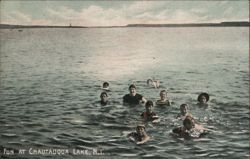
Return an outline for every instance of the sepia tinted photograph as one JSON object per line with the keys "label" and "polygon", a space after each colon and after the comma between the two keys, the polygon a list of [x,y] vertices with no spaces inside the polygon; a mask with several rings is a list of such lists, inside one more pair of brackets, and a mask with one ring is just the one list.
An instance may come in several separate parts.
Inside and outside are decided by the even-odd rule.
{"label": "sepia tinted photograph", "polygon": [[7,159],[124,159],[164,159],[249,159],[249,138],[250,134],[249,125],[249,26],[249,0],[236,1],[226,0],[221,1],[201,0],[168,0],[164,1],[158,0],[52,0],[0,0],[0,158]]}

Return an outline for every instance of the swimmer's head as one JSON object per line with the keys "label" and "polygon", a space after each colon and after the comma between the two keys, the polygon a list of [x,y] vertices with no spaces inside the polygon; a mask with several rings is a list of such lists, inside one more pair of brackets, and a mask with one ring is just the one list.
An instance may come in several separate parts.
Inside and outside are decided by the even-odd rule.
{"label": "swimmer's head", "polygon": [[108,94],[106,92],[102,92],[100,95],[101,101],[103,102],[107,102],[108,100]]}
{"label": "swimmer's head", "polygon": [[147,81],[147,85],[149,85],[153,83],[153,80],[152,79],[148,79]]}
{"label": "swimmer's head", "polygon": [[152,113],[153,109],[153,102],[150,100],[148,100],[145,105],[146,111],[148,113]]}
{"label": "swimmer's head", "polygon": [[136,89],[136,86],[133,84],[132,83],[129,87],[129,89],[133,88]]}
{"label": "swimmer's head", "polygon": [[133,84],[132,83],[129,87],[129,91],[131,96],[135,96],[136,94],[136,86]]}
{"label": "swimmer's head", "polygon": [[145,130],[145,126],[143,125],[137,125],[136,130],[137,133],[141,135],[143,135]]}
{"label": "swimmer's head", "polygon": [[104,82],[103,84],[103,88],[108,88],[109,87],[109,83],[108,82]]}
{"label": "swimmer's head", "polygon": [[188,109],[188,105],[186,104],[181,104],[180,106],[180,110],[181,114],[186,114]]}
{"label": "swimmer's head", "polygon": [[197,99],[199,103],[204,104],[206,104],[209,100],[209,95],[206,93],[201,93],[198,97]]}
{"label": "swimmer's head", "polygon": [[194,119],[192,117],[188,116],[184,119],[183,124],[183,126],[188,130],[192,129],[193,127],[194,129],[195,124]]}
{"label": "swimmer's head", "polygon": [[167,97],[167,91],[166,90],[162,90],[160,93],[160,96],[161,100],[165,100]]}

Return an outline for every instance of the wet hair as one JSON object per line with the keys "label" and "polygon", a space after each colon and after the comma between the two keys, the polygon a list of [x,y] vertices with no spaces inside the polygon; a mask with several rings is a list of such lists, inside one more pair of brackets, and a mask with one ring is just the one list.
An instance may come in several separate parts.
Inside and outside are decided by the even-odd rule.
{"label": "wet hair", "polygon": [[149,86],[150,82],[154,82],[153,81],[152,79],[149,79],[148,78],[147,83]]}
{"label": "wet hair", "polygon": [[166,93],[167,95],[167,91],[165,90],[161,90],[160,93]]}
{"label": "wet hair", "polygon": [[140,128],[141,126],[145,131],[145,125],[141,124],[137,125],[136,129]]}
{"label": "wet hair", "polygon": [[180,108],[187,107],[188,107],[188,105],[184,103],[185,104],[181,104],[180,107]]}
{"label": "wet hair", "polygon": [[105,95],[108,97],[108,94],[106,92],[102,92],[100,95],[101,98],[104,94]]}
{"label": "wet hair", "polygon": [[132,83],[129,87],[129,89],[133,89],[132,88],[136,89],[136,86],[133,84]]}
{"label": "wet hair", "polygon": [[152,101],[150,100],[148,100],[145,105],[145,106],[149,106],[150,105],[154,106]]}
{"label": "wet hair", "polygon": [[184,119],[183,123],[184,127],[186,125],[190,125],[188,124],[193,125],[195,124],[195,123],[194,119],[192,117],[188,116]]}
{"label": "wet hair", "polygon": [[105,86],[109,86],[109,83],[108,82],[104,82],[103,84],[103,88]]}
{"label": "wet hair", "polygon": [[206,99],[206,101],[209,101],[209,95],[206,93],[202,93],[198,96],[197,100],[200,102],[201,101],[201,97],[204,96]]}

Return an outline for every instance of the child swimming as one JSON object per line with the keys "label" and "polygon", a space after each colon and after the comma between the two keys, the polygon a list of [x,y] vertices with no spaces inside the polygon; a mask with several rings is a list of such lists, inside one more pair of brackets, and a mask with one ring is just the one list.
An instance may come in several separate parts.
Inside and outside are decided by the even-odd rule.
{"label": "child swimming", "polygon": [[148,100],[145,105],[145,107],[146,111],[141,114],[141,116],[144,120],[145,121],[152,121],[154,123],[159,122],[159,118],[156,114],[156,113],[153,112],[153,102],[150,100]]}
{"label": "child swimming", "polygon": [[208,129],[204,128],[201,124],[196,124],[195,120],[192,117],[188,116],[184,119],[183,124],[183,126],[173,129],[172,132],[173,132],[175,136],[186,138],[198,138],[202,136]]}
{"label": "child swimming", "polygon": [[180,112],[177,116],[177,120],[178,119],[184,120],[187,116],[193,117],[191,113],[188,112],[188,105],[186,104],[181,104],[180,107]]}
{"label": "child swimming", "polygon": [[132,132],[127,135],[129,138],[131,140],[135,142],[139,145],[139,144],[143,144],[149,140],[151,138],[146,134],[145,127],[144,125],[137,125],[136,130],[136,132]]}
{"label": "child swimming", "polygon": [[171,103],[167,97],[167,91],[165,90],[161,90],[160,93],[160,98],[161,99],[157,100],[156,104],[162,106],[170,106],[171,104]]}

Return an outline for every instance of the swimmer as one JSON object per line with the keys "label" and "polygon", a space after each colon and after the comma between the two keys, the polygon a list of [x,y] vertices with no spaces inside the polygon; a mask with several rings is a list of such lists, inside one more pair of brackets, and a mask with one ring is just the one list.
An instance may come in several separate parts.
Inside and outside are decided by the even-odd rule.
{"label": "swimmer", "polygon": [[136,142],[137,145],[142,144],[143,144],[149,140],[151,138],[146,134],[145,127],[144,125],[137,125],[136,130],[136,132],[132,132],[128,134],[129,139],[135,142]]}
{"label": "swimmer", "polygon": [[108,82],[104,82],[102,88],[104,90],[108,91],[109,89],[109,83]]}
{"label": "swimmer", "polygon": [[170,106],[171,104],[170,100],[167,98],[167,91],[166,90],[162,90],[161,92],[160,90],[160,98],[161,99],[157,100],[156,104],[162,106]]}
{"label": "swimmer", "polygon": [[196,105],[203,106],[207,107],[208,106],[207,102],[209,101],[209,95],[206,93],[202,93],[198,96],[197,101],[198,99],[198,104]]}
{"label": "swimmer", "polygon": [[132,83],[129,87],[129,94],[126,94],[123,98],[123,102],[126,103],[131,104],[135,104],[137,105],[141,103],[145,103],[146,101],[146,99],[141,95],[136,92],[136,86],[133,84]]}
{"label": "swimmer", "polygon": [[108,98],[108,94],[106,92],[102,92],[100,95],[101,101],[100,102],[102,106],[104,106],[108,104],[109,103]]}
{"label": "swimmer", "polygon": [[155,88],[159,88],[160,84],[160,81],[158,80],[153,80],[155,79],[151,80],[153,79],[148,79],[147,82],[148,87],[149,86],[153,86]]}
{"label": "swimmer", "polygon": [[177,120],[178,119],[184,120],[187,116],[193,117],[191,113],[188,112],[188,105],[186,104],[181,104],[180,107],[180,112],[177,116]]}
{"label": "swimmer", "polygon": [[173,132],[175,136],[186,138],[192,137],[194,138],[198,138],[202,136],[208,129],[204,128],[201,124],[196,124],[195,120],[192,117],[188,116],[184,119],[183,124],[183,126],[173,129],[172,132]]}
{"label": "swimmer", "polygon": [[156,114],[156,113],[153,112],[153,102],[150,100],[148,100],[145,105],[145,107],[146,111],[141,114],[141,116],[144,120],[145,121],[153,121],[151,122],[155,123],[159,122],[159,118]]}

